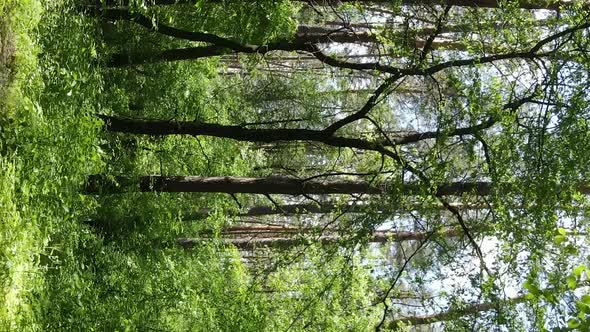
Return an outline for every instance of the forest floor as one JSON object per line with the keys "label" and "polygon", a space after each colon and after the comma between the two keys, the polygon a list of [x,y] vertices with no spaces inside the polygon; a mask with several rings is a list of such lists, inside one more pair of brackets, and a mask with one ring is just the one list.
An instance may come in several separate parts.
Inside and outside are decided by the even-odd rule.
{"label": "forest floor", "polygon": [[[178,195],[129,195],[128,199],[114,198],[116,209],[102,208],[109,199],[83,195],[80,191],[88,175],[104,173],[106,168],[102,122],[94,115],[111,112],[119,104],[128,105],[128,99],[115,87],[108,90],[100,60],[109,53],[101,38],[97,38],[97,20],[82,16],[76,8],[78,0],[0,0],[0,33],[2,49],[0,60],[2,95],[0,105],[0,331],[145,330],[132,324],[173,324],[183,331],[184,317],[193,317],[192,311],[195,307],[204,312],[198,317],[211,316],[210,321],[192,320],[186,325],[202,324],[204,330],[225,330],[214,325],[242,326],[244,322],[216,318],[238,310],[244,311],[244,316],[257,314],[245,304],[254,303],[245,293],[240,298],[226,289],[245,289],[245,278],[239,273],[228,274],[226,264],[221,264],[213,249],[190,252],[174,250],[158,250],[148,258],[137,247],[138,242],[150,249],[150,240],[175,239],[184,225],[178,217]],[[116,234],[124,238],[121,245],[109,243],[88,224],[106,211],[130,220],[129,211],[137,210],[138,202],[144,207],[141,212],[143,224],[124,223],[136,237]],[[189,306],[177,301],[176,296],[162,297],[164,304],[150,300],[150,307],[144,303],[143,293],[120,295],[112,289],[124,288],[132,290],[145,286],[168,292],[172,289],[181,295],[194,289],[214,289]],[[211,145],[192,142],[184,150],[211,149],[211,159],[218,161],[219,173],[238,174],[243,165],[234,158],[239,149],[216,141]],[[194,91],[202,91],[204,73],[215,71],[213,66],[197,66],[184,74],[171,73],[168,78],[185,77],[193,84]],[[193,170],[189,174],[204,174],[208,163],[197,154],[190,156],[204,168]],[[173,259],[183,277],[159,267]],[[213,196],[202,203],[212,206],[230,199]],[[212,273],[218,276],[217,288],[211,287]],[[153,173],[153,161],[142,172]],[[221,216],[211,221],[220,225],[224,220]],[[171,148],[182,152],[180,160],[188,158],[182,150]],[[180,139],[157,140],[174,143]],[[111,82],[120,77],[111,73]],[[182,81],[177,87],[187,90]],[[163,307],[176,308],[167,312]],[[129,287],[129,281],[138,283]]]}
{"label": "forest floor", "polygon": [[2,0],[0,4],[0,162],[0,285],[2,291],[0,299],[0,329],[7,331],[30,325],[33,315],[28,293],[39,281],[39,274],[35,262],[35,254],[40,251],[39,243],[35,237],[39,230],[36,224],[26,221],[26,211],[30,211],[20,200],[18,169],[22,161],[18,161],[17,148],[20,142],[14,139],[18,124],[17,114],[27,102],[27,97],[21,88],[25,82],[32,64],[36,61],[34,53],[35,47],[31,42],[31,32],[35,27],[39,11],[34,2],[14,0]]}
{"label": "forest floor", "polygon": [[[88,128],[97,126],[96,122],[87,116],[90,112],[80,112],[81,100],[71,97],[74,84],[67,78],[84,77],[84,72],[61,57],[65,55],[55,51],[66,47],[55,40],[69,40],[63,34],[73,34],[75,43],[82,37],[76,39],[76,30],[64,28],[59,9],[62,1],[18,0],[0,0],[0,331],[27,331],[46,330],[42,317],[47,317],[51,307],[46,305],[53,297],[47,278],[59,274],[56,264],[72,262],[79,232],[79,215],[75,211],[85,211],[91,202],[76,192],[87,169],[83,166],[97,161],[88,147],[95,144],[96,132]],[[69,53],[79,63],[87,62],[87,57]]]}
{"label": "forest floor", "polygon": [[15,45],[14,35],[12,32],[12,28],[8,18],[10,13],[9,8],[5,7],[0,10],[0,106],[6,98],[7,90],[10,83],[13,79],[13,70],[15,54],[16,50]]}

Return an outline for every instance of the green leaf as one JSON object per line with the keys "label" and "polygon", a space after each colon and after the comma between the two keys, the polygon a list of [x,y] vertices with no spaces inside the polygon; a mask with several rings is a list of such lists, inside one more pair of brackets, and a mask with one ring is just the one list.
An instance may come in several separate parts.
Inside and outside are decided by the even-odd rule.
{"label": "green leaf", "polygon": [[558,228],[558,234],[565,236],[567,235],[567,231],[563,228]]}
{"label": "green leaf", "polygon": [[582,295],[581,300],[581,302],[586,303],[584,304],[590,305],[590,295]]}
{"label": "green leaf", "polygon": [[575,318],[572,318],[568,320],[567,325],[568,323],[568,328],[574,329],[580,326],[580,324],[579,320]]}
{"label": "green leaf", "polygon": [[525,280],[523,284],[523,288],[524,288],[529,291],[533,288],[532,284],[529,280]]}
{"label": "green leaf", "polygon": [[577,301],[576,303],[576,307],[579,312],[580,315],[579,316],[580,319],[584,320],[586,314],[590,313],[590,306],[589,306],[581,301]]}
{"label": "green leaf", "polygon": [[573,273],[576,277],[580,277],[582,273],[582,272],[586,271],[586,266],[582,265],[580,265],[575,268],[574,267]]}
{"label": "green leaf", "polygon": [[565,236],[561,235],[556,235],[554,238],[554,240],[555,244],[559,245],[566,241],[568,239]]}
{"label": "green leaf", "polygon": [[568,244],[565,249],[565,253],[569,255],[577,255],[579,251],[577,247],[572,244]]}
{"label": "green leaf", "polygon": [[541,295],[541,292],[535,282],[530,280],[526,280],[523,284],[523,287],[527,290],[528,290],[530,297],[528,298],[532,299],[537,298]]}
{"label": "green leaf", "polygon": [[572,290],[576,288],[578,283],[576,278],[572,276],[568,276],[566,279],[567,284],[569,289],[573,289]]}

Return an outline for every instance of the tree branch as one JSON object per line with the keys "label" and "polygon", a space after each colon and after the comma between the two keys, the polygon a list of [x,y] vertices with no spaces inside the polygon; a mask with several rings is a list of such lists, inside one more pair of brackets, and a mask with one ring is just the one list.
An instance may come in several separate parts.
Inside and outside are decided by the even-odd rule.
{"label": "tree branch", "polygon": [[388,323],[388,328],[394,330],[398,329],[401,325],[422,325],[453,320],[458,317],[477,314],[481,312],[490,311],[502,306],[520,303],[526,301],[525,294],[517,297],[495,302],[488,302],[477,304],[468,305],[462,308],[454,309],[450,309],[447,311],[430,315],[406,317],[394,320]]}

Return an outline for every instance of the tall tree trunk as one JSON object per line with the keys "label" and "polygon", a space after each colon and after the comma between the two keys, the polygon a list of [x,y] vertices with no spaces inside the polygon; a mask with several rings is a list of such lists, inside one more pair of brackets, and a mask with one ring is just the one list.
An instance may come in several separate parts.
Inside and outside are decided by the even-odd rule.
{"label": "tall tree trunk", "polygon": [[[238,213],[237,216],[244,217],[256,217],[270,215],[290,215],[319,213],[330,213],[335,211],[341,207],[334,204],[326,204],[320,205],[311,203],[313,204],[293,204],[273,206],[264,206],[264,205],[252,207],[242,213]],[[183,220],[192,220],[205,218],[212,212],[208,209],[202,209],[198,211],[184,214]],[[352,213],[362,210],[362,205],[348,205],[340,208]]]}
{"label": "tall tree trunk", "polygon": [[[315,238],[279,237],[256,237],[255,233],[250,237],[229,238],[223,239],[227,245],[232,245],[241,250],[253,250],[259,248],[268,247],[280,249],[287,249],[313,242],[324,245],[335,244],[345,240],[340,236],[320,236]],[[374,232],[368,239],[368,243],[377,243],[398,242],[416,240],[423,240],[430,235],[426,232],[409,232],[401,231],[399,232]],[[180,238],[177,243],[186,248],[191,248],[198,244],[211,240],[204,238],[195,239],[185,238]],[[447,237],[455,237],[461,234],[460,230],[451,229],[440,233],[440,236]]]}
{"label": "tall tree trunk", "polygon": [[[297,37],[293,40],[283,40],[263,45],[254,45],[242,44],[223,37],[208,33],[186,31],[162,25],[156,27],[150,19],[140,14],[135,14],[122,10],[112,10],[114,15],[131,16],[126,18],[164,34],[190,40],[210,43],[214,45],[167,50],[154,54],[114,54],[110,66],[115,67],[152,62],[184,60],[223,55],[231,52],[252,53],[264,54],[270,51],[278,50],[285,51],[304,51],[310,53],[323,63],[332,67],[356,70],[372,70],[392,74],[392,78],[399,78],[405,76],[413,76],[432,75],[448,68],[467,66],[478,64],[492,63],[498,61],[519,59],[524,60],[550,56],[555,54],[557,50],[550,52],[541,52],[545,46],[561,38],[590,27],[590,22],[586,22],[577,26],[571,27],[549,36],[541,40],[527,51],[515,51],[504,53],[459,60],[452,60],[444,62],[425,68],[414,67],[410,68],[400,68],[376,62],[366,62],[360,63],[343,61],[325,54],[318,45],[324,42],[329,43],[332,35],[323,35],[320,39],[303,37]],[[434,40],[429,38],[425,45],[430,49]],[[345,33],[352,38],[357,39],[355,33]]]}
{"label": "tall tree trunk", "polygon": [[[309,195],[352,194],[385,195],[395,193],[401,193],[407,195],[423,194],[423,189],[420,185],[382,182],[383,183],[373,183],[357,180],[309,180],[278,176],[263,178],[231,177],[171,176],[144,176],[136,178],[126,177],[112,177],[100,175],[92,175],[88,178],[83,190],[86,194],[113,193],[120,193],[128,191],[155,192],[191,192],[235,194],[239,193],[262,194]],[[437,187],[432,193],[437,196],[458,196],[471,193],[480,196],[490,195],[493,189],[505,193],[514,190],[513,185],[509,183],[475,182],[450,182]],[[577,186],[577,190],[583,194],[590,194],[590,187],[585,183]]]}
{"label": "tall tree trunk", "polygon": [[[147,63],[175,61],[219,56],[236,52],[250,54],[256,53],[263,54],[272,51],[299,51],[310,52],[318,58],[318,48],[311,45],[334,43],[354,43],[367,44],[379,42],[379,35],[367,31],[363,32],[355,32],[336,30],[325,27],[300,25],[294,38],[281,40],[262,45],[254,45],[242,44],[210,33],[196,32],[179,29],[162,24],[157,24],[151,19],[139,13],[133,13],[124,9],[108,9],[101,12],[102,16],[109,20],[127,20],[132,21],[150,30],[172,37],[191,41],[206,42],[214,45],[198,47],[168,50],[154,53],[128,54],[119,53],[113,55],[109,64],[110,67],[120,67]],[[463,42],[447,41],[433,41],[428,46],[433,49],[460,50],[465,50],[466,46]],[[413,39],[406,42],[419,50],[425,46],[425,40]],[[397,32],[401,39],[408,34],[404,32]],[[434,31],[426,29],[425,31]]]}
{"label": "tall tree trunk", "polygon": [[[267,143],[281,141],[313,141],[337,147],[348,147],[376,151],[379,145],[387,146],[391,143],[386,141],[374,142],[361,139],[335,136],[331,132],[323,130],[301,129],[251,129],[233,125],[223,125],[208,123],[126,119],[104,115],[98,115],[104,120],[106,129],[113,132],[119,132],[133,134],[160,135],[177,135],[210,136],[252,142],[263,142]],[[433,131],[429,132],[414,132],[390,138],[393,144],[398,145],[413,143],[423,140],[436,138],[442,135],[440,131]],[[445,137],[468,135],[490,127],[496,122],[492,118],[477,125],[463,128],[458,128],[445,133]],[[522,103],[511,103],[515,106]]]}
{"label": "tall tree trunk", "polygon": [[[409,195],[419,194],[422,188],[416,184],[382,183],[371,183],[363,181],[347,180],[334,180],[330,181],[297,179],[292,177],[283,177],[279,176],[263,178],[229,177],[171,176],[143,176],[138,178],[120,177],[115,178],[99,175],[91,175],[88,180],[83,191],[88,194],[101,193],[119,193],[128,191],[155,192],[194,192],[238,194],[236,193],[269,194],[304,195],[353,194],[383,195],[392,193],[398,189],[404,194]],[[505,190],[511,189],[509,184],[494,184],[490,182],[451,182],[438,187],[434,192],[438,196],[460,195],[468,193],[473,193],[479,195],[489,195],[495,185]],[[585,186],[579,186],[582,192],[587,193],[589,189]]]}
{"label": "tall tree trunk", "polygon": [[[300,204],[292,204],[272,206],[261,205],[252,207],[243,212],[237,213],[237,217],[258,217],[276,215],[283,215],[287,216],[305,214],[326,214],[345,211],[348,213],[362,213],[368,210],[383,213],[395,212],[395,210],[384,206],[369,206],[361,204],[352,204],[348,205],[344,204],[339,205],[335,204],[327,203],[320,205],[313,203],[304,203]],[[187,221],[206,218],[212,211],[208,209],[202,209],[195,212],[184,214],[183,219]],[[450,205],[460,210],[474,210],[489,209],[490,207],[485,204],[472,204],[450,203]],[[435,208],[443,210],[446,207],[438,206]],[[415,208],[420,207],[416,204]]]}
{"label": "tall tree trunk", "polygon": [[[450,5],[468,7],[497,8],[500,6],[498,0],[444,0],[440,1],[434,0],[402,0],[402,4],[410,6],[415,5],[433,4]],[[540,9],[559,10],[560,7],[572,5],[572,1],[529,0],[518,0],[518,7],[525,9]],[[327,6],[329,5],[334,6],[343,3],[376,4],[380,4],[387,5],[391,4],[391,0],[319,0],[316,4]],[[195,4],[198,0],[144,0],[145,5],[163,5],[186,4]],[[129,5],[129,0],[107,0],[106,4],[110,6],[122,5],[125,6]],[[208,2],[217,3],[222,3],[225,1],[219,0],[208,0]],[[246,2],[253,0],[247,0]]]}
{"label": "tall tree trunk", "polygon": [[280,40],[263,45],[252,45],[239,43],[210,33],[196,32],[179,29],[162,24],[157,25],[149,18],[139,13],[133,13],[124,9],[108,9],[101,13],[107,20],[127,20],[132,21],[150,30],[169,36],[185,40],[209,43],[213,45],[188,48],[167,50],[150,54],[141,53],[133,54],[113,54],[108,67],[119,67],[146,63],[184,60],[218,56],[235,52],[250,54],[265,54],[271,51],[304,51],[314,53],[318,52],[316,44],[333,43],[372,43],[377,41],[377,36],[368,32],[360,33],[355,33],[344,31],[328,31],[315,27],[301,26],[298,33],[291,39]]}
{"label": "tall tree trunk", "polygon": [[[500,1],[495,0],[402,0],[403,5],[411,6],[428,4],[435,5],[449,5],[465,7],[490,8],[499,8]],[[572,6],[573,1],[532,0],[531,0],[517,0],[518,7],[524,9],[541,9],[558,10],[563,6]],[[321,0],[317,3],[325,3],[326,5],[333,4],[353,2],[352,3],[382,4],[387,5],[392,3],[388,0]],[[189,0],[179,0],[182,1],[191,1]],[[172,0],[161,0],[163,1],[170,1]],[[153,0],[156,1],[162,1],[160,0]]]}
{"label": "tall tree trunk", "polygon": [[447,311],[431,315],[417,316],[411,316],[390,321],[387,325],[389,329],[396,330],[400,328],[400,326],[411,325],[424,325],[439,322],[449,321],[461,317],[471,315],[476,315],[482,312],[497,310],[509,304],[517,304],[526,301],[526,297],[523,295],[516,297],[501,301],[480,303],[478,304],[471,304],[459,309],[451,309]]}

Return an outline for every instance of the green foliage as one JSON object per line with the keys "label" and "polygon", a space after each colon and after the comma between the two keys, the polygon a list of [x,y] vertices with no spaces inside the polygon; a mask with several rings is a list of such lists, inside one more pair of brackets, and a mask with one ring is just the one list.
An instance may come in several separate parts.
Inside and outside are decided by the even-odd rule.
{"label": "green foliage", "polygon": [[[145,136],[105,132],[97,113],[129,118],[205,122],[254,128],[303,128],[320,130],[362,108],[383,75],[337,78],[333,69],[299,68],[300,73],[258,70],[271,54],[146,64],[125,68],[107,68],[111,55],[118,53],[150,54],[161,50],[204,45],[164,36],[127,21],[108,23],[90,15],[78,1],[6,0],[0,3],[0,270],[0,331],[142,331],[146,330],[181,331],[372,330],[383,317],[388,320],[411,313],[397,308],[397,301],[425,308],[467,310],[474,300],[504,301],[506,308],[496,314],[480,314],[472,321],[455,312],[443,328],[457,331],[495,327],[510,329],[559,327],[570,330],[589,328],[590,297],[578,290],[587,284],[586,245],[580,235],[586,220],[579,215],[586,202],[578,185],[588,178],[590,136],[587,90],[588,60],[582,52],[556,53],[529,72],[515,61],[495,67],[477,63],[423,77],[404,77],[366,116],[336,131],[339,136],[370,141],[376,147],[387,145],[394,159],[369,151],[312,145],[239,142],[211,137]],[[255,249],[250,258],[229,245],[228,227],[244,220],[242,205],[301,202],[303,198],[208,195],[201,193],[131,193],[95,196],[80,194],[88,175],[101,173],[114,178],[120,175],[272,176],[286,174],[304,179],[322,173],[318,179],[363,179],[376,184],[387,183],[387,195],[372,199],[358,195],[330,197],[337,208],[322,219],[306,215],[261,217],[257,223],[286,222],[282,236],[295,228],[305,243],[290,250]],[[445,53],[443,45],[423,58],[415,38],[427,39],[418,27],[440,19],[439,9],[409,11],[397,1],[390,7],[403,18],[401,27],[379,29],[380,53],[392,55],[391,64],[419,68],[449,60],[531,48],[546,33],[586,21],[586,16],[567,9],[564,18],[550,17],[541,30],[534,14],[522,11],[515,2],[503,2],[498,10],[454,10],[449,16],[458,50]],[[158,5],[133,0],[130,7],[162,25],[215,34],[244,43],[262,44],[295,36],[295,15],[302,2],[270,1],[196,1],[191,4]],[[486,201],[468,193],[451,198],[463,204],[480,204],[457,215],[452,208],[442,209],[436,186],[454,181],[492,181],[495,185]],[[414,234],[418,240],[362,246],[375,231],[385,227]],[[437,137],[402,147],[383,139],[401,137],[415,125]],[[363,20],[367,12],[360,4],[347,4],[324,17]],[[488,275],[473,248],[479,239],[492,265]],[[455,135],[456,129],[490,121],[491,126],[463,135]],[[528,96],[535,99],[530,105],[508,110],[503,104]],[[321,229],[339,238],[334,245],[316,244]],[[566,40],[581,49],[588,46],[581,31]],[[523,294],[515,300],[502,300],[500,289]],[[178,238],[196,238],[194,248],[181,248]],[[359,212],[345,213],[352,199],[362,207]],[[248,70],[229,75],[227,63]],[[567,320],[551,321],[552,312],[559,312]],[[304,199],[323,201],[329,198],[318,195]],[[544,77],[526,77],[544,69]],[[302,18],[308,23],[319,20],[315,16]],[[431,91],[413,92],[414,85]]]}
{"label": "green foliage", "polygon": [[340,331],[344,330],[357,331],[364,331],[373,330],[371,325],[381,313],[372,306],[371,302],[376,300],[368,296],[371,285],[370,267],[360,262],[361,256],[344,249],[326,252],[321,247],[313,248],[307,248],[309,256],[303,261],[293,262],[269,276],[269,286],[274,290],[268,298],[270,314],[274,318],[265,329],[269,331],[286,330],[302,331],[307,330]]}
{"label": "green foliage", "polygon": [[276,1],[272,0],[254,1],[224,1],[215,3],[207,1],[196,1],[197,4],[184,7],[180,6],[168,16],[168,21],[172,22],[191,31],[204,31],[231,37],[241,42],[256,44],[262,44],[276,39],[287,38],[291,37],[296,27],[296,22],[292,16],[297,4],[291,1]]}
{"label": "green foliage", "polygon": [[19,195],[15,186],[17,182],[14,165],[2,159],[0,163],[0,207],[2,211],[0,229],[0,259],[3,263],[0,269],[0,284],[3,290],[0,299],[1,306],[0,313],[0,327],[4,330],[17,330],[36,326],[33,309],[35,305],[32,301],[31,292],[38,288],[42,283],[42,279],[35,263],[42,243],[39,237],[40,233],[38,229],[24,218],[27,214],[21,215],[22,212],[17,205]]}
{"label": "green foliage", "polygon": [[244,331],[256,331],[263,324],[266,314],[258,310],[255,300],[249,298],[244,272],[231,254],[220,260],[214,247],[203,246],[191,252],[157,247],[135,247],[136,242],[132,239],[121,245],[116,244],[104,245],[97,243],[95,248],[86,248],[86,252],[78,253],[80,270],[61,269],[49,279],[58,289],[51,292],[44,307],[47,327],[51,330],[75,330],[81,327],[86,330],[132,330],[161,329],[169,331],[203,331],[208,330],[231,331],[241,326]]}
{"label": "green foliage", "polygon": [[99,123],[89,116],[93,107],[87,98],[93,99],[100,92],[97,77],[89,69],[87,61],[82,60],[84,48],[72,47],[66,56],[51,53],[51,43],[36,35],[37,24],[42,25],[49,37],[75,42],[76,34],[70,34],[68,38],[59,38],[58,31],[63,35],[65,30],[54,25],[60,15],[44,13],[43,4],[36,1],[10,2],[3,9],[10,12],[11,29],[16,37],[17,51],[14,64],[15,74],[9,86],[6,101],[2,106],[0,135],[2,139],[2,205],[1,242],[3,267],[1,272],[3,293],[0,320],[3,330],[42,330],[43,318],[40,314],[40,301],[53,286],[47,284],[47,272],[77,263],[72,251],[80,239],[78,220],[93,208],[93,199],[78,194],[78,187],[88,173],[96,171],[100,165],[95,139]]}
{"label": "green foliage", "polygon": [[[0,229],[0,283],[3,290],[0,305],[0,329],[25,331],[80,330],[144,330],[148,328],[183,331],[244,330],[258,331],[265,326],[266,312],[249,292],[246,273],[235,254],[219,255],[219,248],[206,246],[193,251],[179,251],[175,245],[176,237],[198,229],[204,225],[186,225],[178,219],[182,212],[187,212],[186,199],[194,201],[192,208],[226,205],[227,198],[204,198],[197,195],[175,196],[132,195],[123,199],[105,197],[100,200],[78,194],[86,176],[104,170],[103,158],[110,161],[107,170],[113,172],[192,174],[239,174],[244,171],[244,162],[230,156],[240,153],[240,147],[219,140],[139,139],[129,143],[137,148],[133,156],[116,153],[134,151],[111,137],[100,138],[100,123],[93,114],[110,112],[129,116],[135,103],[143,103],[140,111],[147,116],[158,118],[173,116],[220,121],[227,116],[226,104],[215,96],[215,61],[194,65],[153,66],[140,74],[101,73],[98,66],[106,47],[97,37],[96,21],[79,15],[69,2],[42,3],[31,1],[5,4],[0,8],[12,19],[1,24],[14,35],[19,50],[15,55],[10,85],[2,88],[7,97],[2,105],[1,123],[0,202],[2,222]],[[214,225],[226,223],[225,218],[210,221]],[[144,101],[145,93],[155,96]]]}

